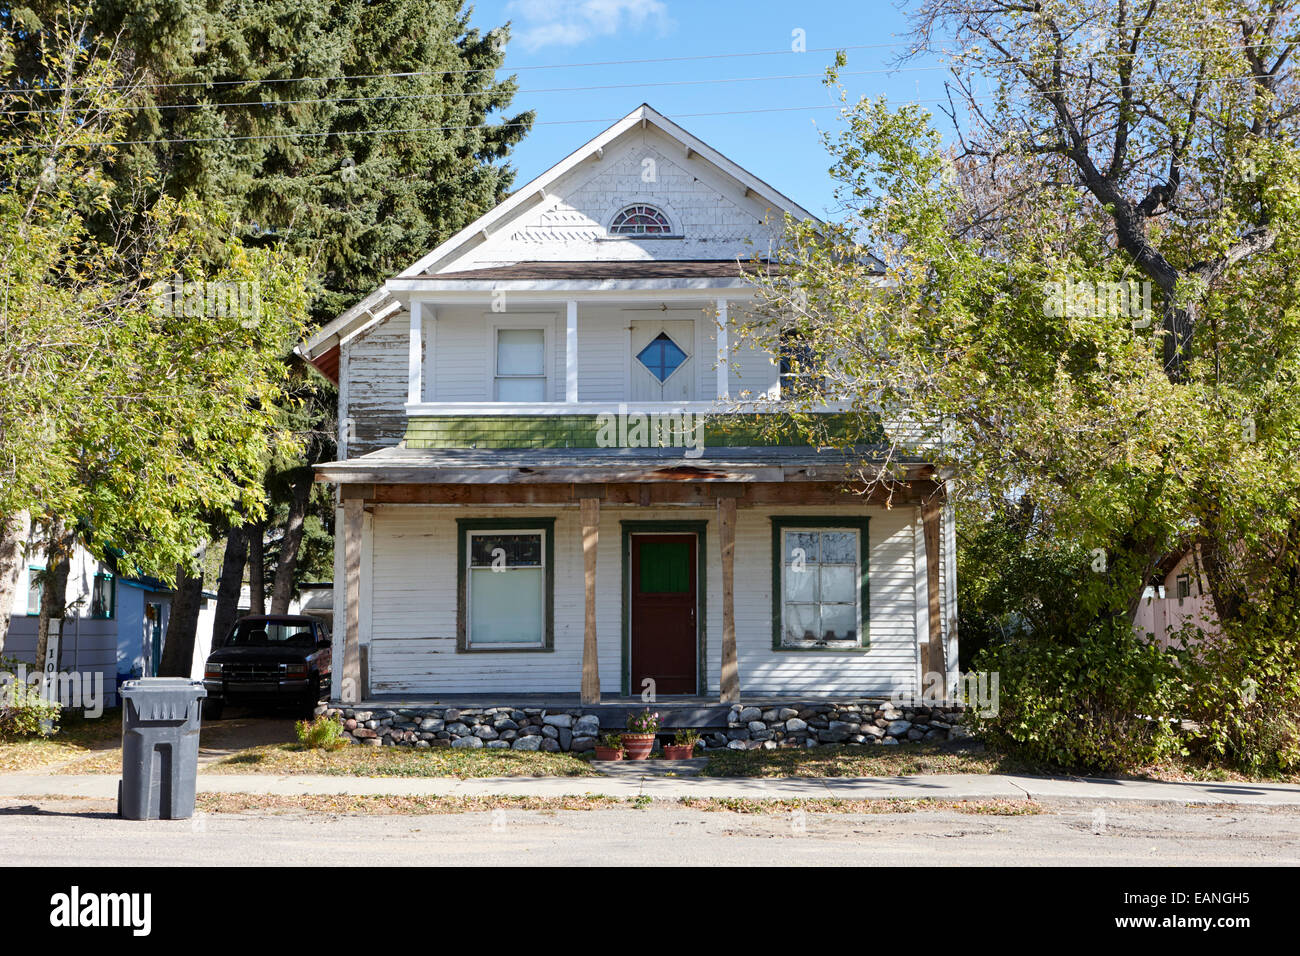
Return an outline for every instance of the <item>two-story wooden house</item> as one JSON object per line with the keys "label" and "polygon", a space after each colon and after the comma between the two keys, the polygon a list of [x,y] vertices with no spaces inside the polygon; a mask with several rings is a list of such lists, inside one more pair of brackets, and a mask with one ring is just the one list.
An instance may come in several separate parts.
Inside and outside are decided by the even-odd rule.
{"label": "two-story wooden house", "polygon": [[813,218],[808,211],[651,108],[641,106],[401,273],[304,343],[299,351],[339,385],[339,460],[318,467],[318,479],[338,486],[335,696],[342,702],[539,695],[586,704],[653,691],[658,700],[918,696],[927,673],[938,672],[951,689],[957,666],[952,520],[931,469],[918,463],[898,480],[892,507],[847,485],[843,453],[764,442],[762,429],[734,427],[736,416],[780,414],[780,357],[737,347],[728,322],[753,300],[749,262],[781,241],[783,217]]}

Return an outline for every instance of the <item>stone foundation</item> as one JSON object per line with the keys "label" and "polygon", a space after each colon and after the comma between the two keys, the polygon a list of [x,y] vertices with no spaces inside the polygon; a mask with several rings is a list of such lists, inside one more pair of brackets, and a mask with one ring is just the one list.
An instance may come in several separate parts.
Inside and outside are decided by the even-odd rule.
{"label": "stone foundation", "polygon": [[867,745],[876,744],[892,745],[916,741],[939,742],[968,735],[962,723],[963,709],[959,704],[906,704],[874,699],[840,703],[800,703],[767,708],[740,705],[731,707],[726,735],[713,734],[713,744],[731,749],[772,749],[792,747],[810,747],[825,744]]}
{"label": "stone foundation", "polygon": [[[367,709],[332,705],[319,707],[317,712],[342,720],[348,741],[369,746],[454,747],[578,753],[593,750],[600,734],[624,732],[624,725],[601,727],[599,710],[526,708],[499,706],[476,708],[436,707],[406,707],[395,709]],[[874,699],[861,699],[842,702],[801,702],[771,706],[733,705],[727,714],[726,727],[697,727],[704,749],[771,749],[832,744],[855,745],[891,745],[915,741],[940,742],[968,735],[961,723],[963,708],[958,703],[916,704]],[[670,742],[677,725],[660,730],[660,743]],[[660,706],[660,715],[671,714],[670,707]]]}

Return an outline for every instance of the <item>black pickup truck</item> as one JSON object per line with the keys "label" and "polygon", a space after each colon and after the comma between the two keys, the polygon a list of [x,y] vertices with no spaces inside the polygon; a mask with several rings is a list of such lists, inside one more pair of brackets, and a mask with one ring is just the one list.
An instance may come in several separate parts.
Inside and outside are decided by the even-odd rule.
{"label": "black pickup truck", "polygon": [[308,616],[286,615],[256,615],[240,618],[223,644],[208,657],[205,667],[204,684],[207,694],[203,707],[204,717],[219,720],[225,705],[288,705],[310,714],[318,702],[330,690],[331,648],[329,633],[324,621]]}

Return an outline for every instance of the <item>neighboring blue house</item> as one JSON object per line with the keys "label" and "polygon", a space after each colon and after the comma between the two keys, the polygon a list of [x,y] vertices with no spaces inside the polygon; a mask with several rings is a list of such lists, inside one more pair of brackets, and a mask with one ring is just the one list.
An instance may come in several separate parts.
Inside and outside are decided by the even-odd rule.
{"label": "neighboring blue house", "polygon": [[[117,704],[117,689],[122,681],[157,674],[174,591],[155,578],[120,576],[79,546],[73,556],[69,575],[67,598],[69,613],[64,623],[59,670],[102,674],[106,707]],[[9,629],[2,656],[34,666],[41,593],[39,574],[46,566],[43,555],[37,550],[28,557],[20,575]],[[216,594],[205,592],[196,639],[192,676],[199,677],[209,651]]]}

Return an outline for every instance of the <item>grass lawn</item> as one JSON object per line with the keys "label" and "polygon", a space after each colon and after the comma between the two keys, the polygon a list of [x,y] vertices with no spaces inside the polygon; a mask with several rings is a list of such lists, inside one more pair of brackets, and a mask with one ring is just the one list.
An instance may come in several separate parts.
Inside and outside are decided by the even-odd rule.
{"label": "grass lawn", "polygon": [[115,767],[120,766],[121,718],[120,708],[106,710],[100,718],[90,719],[74,716],[65,718],[55,734],[47,738],[35,738],[0,742],[0,773],[35,772],[71,761],[78,761],[83,758],[95,759],[111,754]]}
{"label": "grass lawn", "polygon": [[510,776],[533,777],[598,776],[585,760],[572,754],[502,750],[467,750],[448,748],[371,747],[351,745],[335,751],[309,750],[296,743],[253,747],[208,765],[204,772],[295,774],[318,774],[352,776],[456,777],[461,778]]}

